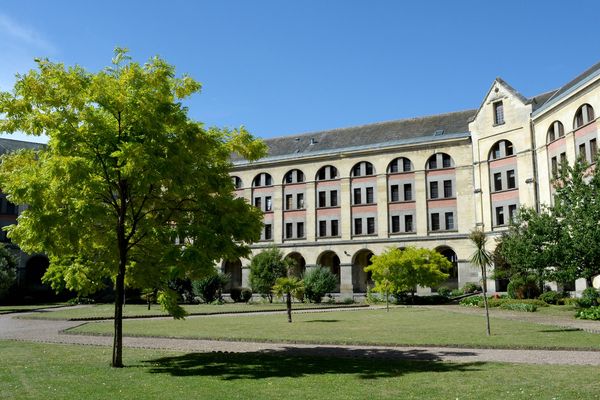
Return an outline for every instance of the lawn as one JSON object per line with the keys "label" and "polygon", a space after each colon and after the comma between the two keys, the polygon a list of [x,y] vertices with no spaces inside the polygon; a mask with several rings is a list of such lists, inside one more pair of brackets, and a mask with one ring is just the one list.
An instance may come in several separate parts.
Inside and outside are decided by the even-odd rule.
{"label": "lawn", "polygon": [[[40,319],[100,319],[112,318],[114,314],[114,304],[98,304],[74,308],[67,308],[55,311],[43,311],[25,316],[23,318]],[[183,307],[189,314],[206,315],[232,312],[247,312],[270,311],[285,310],[286,306],[282,303],[227,303],[220,305],[201,304],[197,305],[183,305]],[[154,304],[149,311],[147,305],[139,304],[126,304],[124,308],[124,317],[147,316],[167,316],[168,314],[162,310],[160,306]],[[321,308],[344,307],[349,307],[347,305],[339,304],[309,304],[299,303],[294,305],[294,309]],[[351,305],[355,307],[358,305]]]}
{"label": "lawn", "polygon": [[0,314],[14,313],[21,312],[26,312],[41,309],[45,309],[58,307],[66,305],[63,303],[52,303],[48,304],[26,305],[0,305]]}
{"label": "lawn", "polygon": [[3,359],[0,369],[0,398],[7,399],[151,399],[272,399],[277,398],[300,399],[424,399],[482,399],[600,399],[600,387],[596,368],[577,366],[526,365],[494,363],[469,363],[461,364],[433,361],[423,362],[387,360],[383,362],[360,358],[336,358],[291,356],[285,352],[236,354],[208,353],[181,353],[156,350],[126,349],[124,355],[125,369],[111,369],[108,365],[111,353],[111,348],[0,341],[0,349]]}
{"label": "lawn", "polygon": [[[600,335],[545,325],[492,318],[492,337],[486,337],[483,316],[462,314],[440,310],[408,307],[391,309],[389,313],[384,310],[369,310],[341,311],[295,314],[293,324],[287,323],[285,315],[251,315],[208,317],[192,317],[185,320],[124,320],[124,331],[125,335],[177,337],[211,339],[313,343],[387,345],[421,345],[471,347],[511,348],[589,349],[600,350]],[[68,332],[81,333],[112,334],[113,326],[111,322],[96,322],[78,326]]]}

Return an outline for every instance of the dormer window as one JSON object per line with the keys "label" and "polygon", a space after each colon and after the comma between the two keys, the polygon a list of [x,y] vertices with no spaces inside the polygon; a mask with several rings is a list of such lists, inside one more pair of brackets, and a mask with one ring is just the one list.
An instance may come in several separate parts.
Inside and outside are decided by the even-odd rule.
{"label": "dormer window", "polygon": [[497,102],[493,103],[494,117],[494,125],[499,125],[504,124],[504,115],[503,104],[502,100]]}

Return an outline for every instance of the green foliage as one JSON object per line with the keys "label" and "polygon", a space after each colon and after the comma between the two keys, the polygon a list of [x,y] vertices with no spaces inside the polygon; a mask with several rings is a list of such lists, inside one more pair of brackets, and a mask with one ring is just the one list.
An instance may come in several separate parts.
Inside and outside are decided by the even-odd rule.
{"label": "green foliage", "polygon": [[337,284],[337,278],[328,268],[317,265],[316,267],[309,270],[304,274],[303,278],[305,290],[304,293],[307,298],[312,302],[316,303],[320,303],[324,295],[333,291]]}
{"label": "green foliage", "polygon": [[521,303],[504,303],[500,305],[500,308],[507,310],[516,311],[529,312],[533,312],[537,311],[537,307],[535,304]]}
{"label": "green foliage", "polygon": [[276,281],[273,287],[273,293],[278,296],[285,296],[286,300],[287,312],[288,318],[288,322],[292,323],[292,318],[291,314],[292,308],[292,302],[291,300],[292,296],[297,296],[299,293],[304,291],[304,285],[303,281],[296,277],[279,277]]}
{"label": "green foliage", "polygon": [[460,300],[459,304],[462,306],[477,307],[481,301],[482,304],[483,302],[483,296],[479,295],[475,296],[466,297]]}
{"label": "green foliage", "polygon": [[229,275],[218,272],[213,274],[192,282],[193,292],[196,296],[200,297],[205,303],[212,303],[213,301],[221,299],[221,293],[223,288],[228,283],[230,279]]}
{"label": "green foliage", "polygon": [[342,304],[347,304],[347,305],[356,303],[352,297],[344,297],[341,301]]}
{"label": "green foliage", "polygon": [[365,271],[372,273],[372,278],[375,283],[373,290],[383,294],[403,292],[414,292],[417,286],[436,286],[445,281],[449,276],[445,271],[452,269],[452,264],[442,255],[436,251],[427,249],[410,247],[400,250],[392,247],[380,255],[372,257],[370,266],[366,267]]}
{"label": "green foliage", "polygon": [[452,292],[453,291],[449,288],[444,286],[440,286],[442,287],[437,288],[437,294],[441,296],[448,297],[450,297]]}
{"label": "green foliage", "polygon": [[538,296],[539,300],[543,301],[548,304],[558,305],[558,304],[562,303],[564,296],[564,294],[554,291],[547,291]]}
{"label": "green foliage", "polygon": [[84,297],[74,297],[76,298],[69,299],[67,302],[68,305],[81,305],[94,304],[95,302],[93,299]]}
{"label": "green foliage", "polygon": [[596,320],[600,320],[600,306],[594,306],[592,307],[586,308],[578,311],[576,315],[577,318],[581,319]]}
{"label": "green foliage", "polygon": [[509,297],[515,299],[532,299],[537,298],[540,294],[539,283],[536,275],[529,275],[524,277],[519,275],[515,275],[510,281],[507,288],[507,292]]}
{"label": "green foliage", "polygon": [[478,284],[473,282],[466,282],[462,288],[462,294],[468,294],[477,292],[481,291],[481,285]]}
{"label": "green foliage", "polygon": [[16,271],[17,263],[15,257],[5,245],[0,243],[0,300],[4,297],[15,282],[16,278]]}
{"label": "green foliage", "polygon": [[233,301],[237,303],[238,302],[248,303],[249,301],[252,297],[252,291],[250,288],[242,287],[238,287],[236,288],[231,288],[230,292],[230,296]]}
{"label": "green foliage", "polygon": [[0,132],[22,132],[49,137],[48,145],[39,151],[23,150],[3,156],[0,168],[0,185],[12,203],[29,205],[19,217],[19,223],[8,228],[8,236],[27,253],[43,252],[49,256],[50,265],[43,279],[56,290],[67,288],[85,296],[103,287],[107,280],[115,284],[115,349],[112,366],[121,366],[121,313],[125,287],[142,289],[152,287],[160,289],[159,301],[177,316],[185,315],[177,303],[177,296],[166,284],[173,279],[197,278],[209,273],[215,260],[245,256],[249,251],[247,244],[259,239],[263,214],[244,200],[233,195],[230,154],[234,150],[251,161],[265,154],[265,146],[242,128],[235,130],[206,129],[201,123],[190,120],[183,102],[200,89],[200,84],[188,76],[176,77],[175,68],[156,56],[143,64],[131,61],[126,49],[117,48],[112,66],[92,74],[79,66],[69,67],[46,60],[37,60],[37,69],[18,76],[13,91],[0,93]]}
{"label": "green foliage", "polygon": [[600,302],[600,294],[598,290],[593,287],[589,287],[584,289],[581,296],[577,301],[577,305],[582,308],[588,308],[598,306]]}
{"label": "green foliage", "polygon": [[[537,299],[521,299],[499,298],[488,298],[488,306],[492,308],[498,307],[502,308],[505,304],[526,304],[533,305],[537,307],[548,307],[548,304],[541,300]],[[478,304],[479,307],[485,307],[482,299]]]}
{"label": "green foliage", "polygon": [[293,261],[284,258],[282,253],[276,248],[272,248],[263,251],[254,256],[251,260],[250,267],[250,276],[249,276],[251,287],[254,293],[259,293],[268,298],[269,302],[272,302],[272,290],[275,283],[278,278],[286,276],[288,269]]}

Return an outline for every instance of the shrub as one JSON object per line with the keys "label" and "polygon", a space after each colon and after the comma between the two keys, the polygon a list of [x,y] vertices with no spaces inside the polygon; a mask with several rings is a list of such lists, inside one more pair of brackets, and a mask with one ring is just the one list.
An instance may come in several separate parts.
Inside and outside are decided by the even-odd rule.
{"label": "shrub", "polygon": [[481,287],[479,284],[472,282],[466,282],[462,289],[464,295],[465,294],[474,293],[478,291],[481,291]]}
{"label": "shrub", "polygon": [[595,306],[580,310],[576,315],[576,317],[581,319],[596,320],[600,320],[600,306]]}
{"label": "shrub", "polygon": [[12,254],[4,244],[0,244],[0,299],[4,297],[9,291],[9,290],[16,280],[16,273],[17,263],[15,258]]}
{"label": "shrub", "polygon": [[242,287],[244,288],[241,288],[240,298],[242,302],[247,303],[252,299],[252,295],[253,293],[251,289],[246,287]]}
{"label": "shrub", "polygon": [[483,296],[478,295],[480,296],[474,296],[466,297],[460,300],[459,304],[462,306],[468,306],[473,307],[478,306],[479,302],[483,302]]}
{"label": "shrub", "polygon": [[[541,300],[535,299],[521,299],[499,298],[488,298],[488,306],[491,308],[498,307],[503,309],[505,305],[512,304],[524,304],[531,305],[536,307],[546,307],[549,305]],[[485,307],[482,299],[478,304],[479,307]]]}
{"label": "shrub", "polygon": [[537,307],[536,305],[531,303],[515,302],[506,302],[502,304],[501,303],[500,308],[507,310],[518,311],[529,312],[533,312],[537,311]]}
{"label": "shrub", "polygon": [[202,279],[193,281],[192,286],[194,294],[202,299],[206,303],[212,303],[216,300],[221,300],[221,292],[223,288],[229,281],[229,276],[221,273],[216,273]]}
{"label": "shrub", "polygon": [[452,292],[450,288],[444,286],[437,288],[437,294],[441,296],[447,297],[451,297],[450,296]]}
{"label": "shrub", "polygon": [[578,304],[578,300],[580,299],[568,297],[562,299],[562,303],[567,306],[577,306]]}
{"label": "shrub", "polygon": [[337,284],[337,278],[329,269],[318,265],[316,268],[311,269],[305,273],[303,278],[305,290],[304,289],[304,294],[311,302],[320,303],[323,296],[328,293],[334,290]]}
{"label": "shrub", "polygon": [[577,303],[579,307],[584,308],[588,308],[598,306],[600,302],[600,294],[597,289],[591,287],[587,287],[582,293],[581,298],[579,298]]}
{"label": "shrub", "polygon": [[517,299],[533,299],[539,296],[540,292],[537,283],[536,277],[531,275],[526,277],[518,276],[514,276],[509,283],[507,289],[508,294],[510,298]]}
{"label": "shrub", "polygon": [[354,299],[351,297],[346,297],[341,300],[341,303],[346,304],[354,304]]}
{"label": "shrub", "polygon": [[457,297],[463,295],[464,293],[462,289],[453,289],[451,292],[450,297]]}
{"label": "shrub", "polygon": [[74,297],[76,298],[69,299],[67,302],[68,305],[79,305],[90,304],[94,304],[95,302],[93,299],[84,297]]}
{"label": "shrub", "polygon": [[539,300],[543,301],[548,304],[553,304],[555,305],[561,303],[563,299],[564,295],[555,291],[548,291],[543,293],[539,296]]}

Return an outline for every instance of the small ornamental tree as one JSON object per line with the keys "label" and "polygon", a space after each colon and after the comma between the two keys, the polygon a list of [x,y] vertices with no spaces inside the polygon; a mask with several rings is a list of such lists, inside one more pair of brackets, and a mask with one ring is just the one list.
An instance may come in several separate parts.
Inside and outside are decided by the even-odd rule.
{"label": "small ornamental tree", "polygon": [[444,282],[450,276],[445,271],[452,269],[452,263],[437,251],[421,248],[408,247],[402,250],[391,248],[380,255],[371,258],[371,264],[364,269],[372,274],[372,278],[375,283],[373,290],[385,295],[386,301],[390,293],[410,292],[414,302],[414,293],[417,286],[436,286]]}
{"label": "small ornamental tree", "polygon": [[260,252],[251,259],[249,280],[251,285],[252,291],[267,297],[271,304],[273,300],[272,290],[277,279],[286,276],[289,268],[292,266],[293,260],[284,258],[282,253],[276,248],[272,248]]}
{"label": "small ornamental tree", "polygon": [[469,238],[475,247],[475,250],[471,257],[470,262],[481,269],[482,279],[483,298],[486,316],[486,332],[489,337],[490,335],[490,329],[489,310],[487,298],[487,268],[492,264],[492,255],[485,247],[487,242],[487,238],[484,232],[478,229],[476,229],[470,232]]}
{"label": "small ornamental tree", "polygon": [[315,303],[320,303],[324,295],[333,291],[337,284],[337,278],[328,268],[318,265],[316,267],[309,270],[304,274],[303,278],[305,289],[305,296],[311,301]]}
{"label": "small ornamental tree", "polygon": [[184,100],[200,90],[200,84],[188,76],[176,77],[175,68],[156,56],[144,64],[131,61],[126,49],[117,49],[111,66],[93,74],[78,66],[69,67],[46,60],[37,60],[37,69],[18,76],[13,91],[0,93],[0,133],[24,132],[34,135],[48,135],[48,146],[38,151],[24,150],[3,156],[0,168],[0,186],[12,203],[29,205],[18,218],[18,224],[8,227],[9,238],[28,253],[44,252],[49,256],[50,266],[42,279],[56,289],[68,288],[84,296],[102,287],[107,279],[115,285],[113,367],[122,367],[122,319],[125,288],[158,288],[157,300],[173,317],[184,317],[185,311],[178,305],[176,294],[167,283],[179,279],[196,279],[210,272],[216,260],[241,257],[248,254],[248,243],[259,239],[263,214],[242,199],[235,198],[230,174],[232,151],[252,160],[265,154],[265,146],[243,129],[234,131],[209,128],[189,119]]}
{"label": "small ornamental tree", "polygon": [[17,265],[15,257],[5,245],[0,243],[0,300],[4,297],[15,282],[16,278],[16,269]]}
{"label": "small ornamental tree", "polygon": [[288,320],[290,324],[292,321],[292,296],[296,296],[300,292],[304,291],[304,284],[299,278],[295,277],[279,277],[276,281],[272,289],[273,293],[278,296],[285,296]]}

